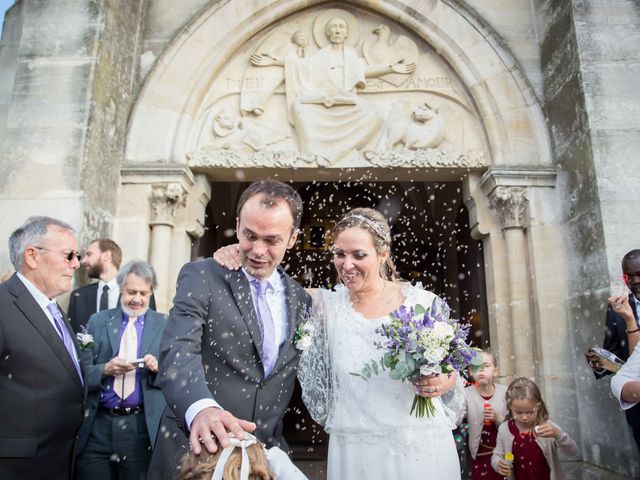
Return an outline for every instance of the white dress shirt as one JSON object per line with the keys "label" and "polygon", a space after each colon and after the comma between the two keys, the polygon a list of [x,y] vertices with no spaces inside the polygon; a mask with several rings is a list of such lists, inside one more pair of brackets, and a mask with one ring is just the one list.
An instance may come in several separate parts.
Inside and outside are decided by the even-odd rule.
{"label": "white dress shirt", "polygon": [[118,284],[115,277],[106,283],[102,280],[99,280],[96,298],[96,312],[100,312],[100,301],[104,286],[106,285],[109,287],[108,294],[108,309],[116,308],[118,305],[118,299],[120,295],[119,285]]}
{"label": "white dress shirt", "polygon": [[[35,300],[44,313],[56,332],[59,332],[58,328],[53,317],[49,311],[47,307],[50,303],[55,302],[55,300],[49,298],[44,294],[31,282],[23,275],[19,272],[17,272],[17,276],[22,282]],[[74,355],[77,360],[79,360],[78,354],[74,347]]]}
{"label": "white dress shirt", "polygon": [[[266,292],[266,300],[273,318],[276,336],[276,344],[281,346],[288,337],[287,301],[285,293],[285,286],[282,277],[278,271],[275,269],[271,276],[265,280],[269,281],[269,286]],[[193,420],[198,413],[202,410],[209,407],[224,408],[212,398],[204,398],[193,403],[187,410],[185,414],[186,425],[190,428]],[[247,273],[243,267],[242,271],[247,278],[250,284],[252,297],[254,305],[254,311],[256,311],[257,298],[256,287],[252,282],[256,278]]]}
{"label": "white dress shirt", "polygon": [[623,410],[628,410],[634,406],[639,402],[627,402],[622,399],[622,390],[625,384],[633,381],[637,382],[640,381],[640,346],[637,346],[634,351],[625,364],[612,378],[611,383],[611,390],[613,394],[618,400]]}

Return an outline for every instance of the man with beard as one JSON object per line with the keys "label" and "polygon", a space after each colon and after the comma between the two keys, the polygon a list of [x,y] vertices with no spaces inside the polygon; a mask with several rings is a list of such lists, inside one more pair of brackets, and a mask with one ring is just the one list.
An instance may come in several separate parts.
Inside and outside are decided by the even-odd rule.
{"label": "man with beard", "polygon": [[[87,269],[87,276],[91,279],[98,279],[98,282],[78,288],[71,293],[68,313],[70,322],[75,332],[80,332],[93,314],[100,311],[117,307],[120,293],[116,278],[122,259],[122,252],[117,243],[110,239],[100,238],[92,241],[81,261],[81,266]],[[148,307],[155,310],[155,300],[152,296]]]}
{"label": "man with beard", "polygon": [[166,316],[147,309],[151,295],[157,283],[154,271],[147,262],[133,261],[126,264],[116,277],[120,293],[120,307],[99,312],[91,316],[86,332],[93,337],[84,339],[82,356],[86,371],[86,380],[89,392],[85,404],[85,418],[78,435],[76,472],[78,480],[87,479],[140,479],[145,477],[165,403],[161,390],[155,386],[161,334],[166,324]]}
{"label": "man with beard", "polygon": [[[640,326],[638,322],[640,307],[640,250],[636,249],[629,252],[623,257],[622,268],[625,282],[631,293],[609,297],[609,305],[606,315],[606,327],[603,348],[613,353],[626,362],[629,358],[640,338]],[[634,438],[640,450],[640,403],[626,410],[627,422],[631,425]],[[590,367],[592,368],[597,380],[611,373],[604,369],[597,356],[596,357],[589,349],[585,354]]]}

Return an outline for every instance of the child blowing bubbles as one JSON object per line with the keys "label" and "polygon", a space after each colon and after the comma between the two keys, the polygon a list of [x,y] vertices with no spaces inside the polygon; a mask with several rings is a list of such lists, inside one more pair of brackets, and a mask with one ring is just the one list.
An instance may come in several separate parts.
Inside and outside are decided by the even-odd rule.
{"label": "child blowing bubbles", "polygon": [[499,371],[493,354],[485,351],[481,352],[483,363],[478,367],[470,367],[470,372],[475,384],[464,389],[465,397],[464,410],[469,424],[469,447],[472,458],[471,480],[502,480],[502,477],[491,468],[491,455],[496,445],[496,440],[499,426],[503,421],[507,411],[505,395],[506,391],[506,386],[494,383]]}
{"label": "child blowing bubbles", "polygon": [[[501,425],[498,432],[497,444],[491,459],[492,466],[501,476],[509,477],[512,473],[516,480],[560,480],[564,479],[558,455],[558,449],[568,455],[574,455],[578,452],[575,442],[553,422],[549,420],[546,407],[536,383],[526,378],[522,377],[513,381],[507,389],[507,406],[509,410],[506,422]],[[504,459],[506,452],[512,452],[514,456],[513,466],[509,465]]]}

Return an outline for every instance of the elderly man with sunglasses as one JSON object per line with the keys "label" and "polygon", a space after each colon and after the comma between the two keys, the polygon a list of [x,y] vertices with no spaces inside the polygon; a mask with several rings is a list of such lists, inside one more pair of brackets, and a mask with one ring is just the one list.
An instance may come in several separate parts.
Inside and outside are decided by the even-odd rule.
{"label": "elderly man with sunglasses", "polygon": [[70,325],[54,299],[70,290],[75,269],[79,268],[79,256],[73,228],[58,220],[47,217],[32,217],[10,235],[9,244],[10,257],[16,273],[0,286],[0,478],[49,479],[71,479],[72,465],[75,438],[83,419],[84,380],[79,357],[79,349]]}

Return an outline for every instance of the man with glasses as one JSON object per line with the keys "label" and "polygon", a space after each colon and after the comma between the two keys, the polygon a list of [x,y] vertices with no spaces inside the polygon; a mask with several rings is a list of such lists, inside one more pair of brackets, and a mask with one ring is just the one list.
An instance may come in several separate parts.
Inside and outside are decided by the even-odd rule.
{"label": "man with glasses", "polygon": [[70,326],[54,299],[70,290],[74,272],[80,265],[76,239],[72,227],[58,220],[48,217],[32,217],[10,235],[9,244],[10,257],[16,273],[0,286],[0,478],[57,479],[71,479],[75,437],[83,419],[84,380],[78,354],[79,349]]}
{"label": "man with glasses", "polygon": [[[89,319],[92,315],[103,310],[116,308],[119,304],[120,290],[116,279],[122,260],[122,250],[116,242],[107,238],[101,238],[91,241],[85,253],[80,262],[81,267],[85,267],[88,278],[99,281],[76,289],[71,294],[68,312],[69,320],[74,331],[79,332],[86,326]],[[155,299],[153,295],[149,301],[149,309],[156,310]]]}

